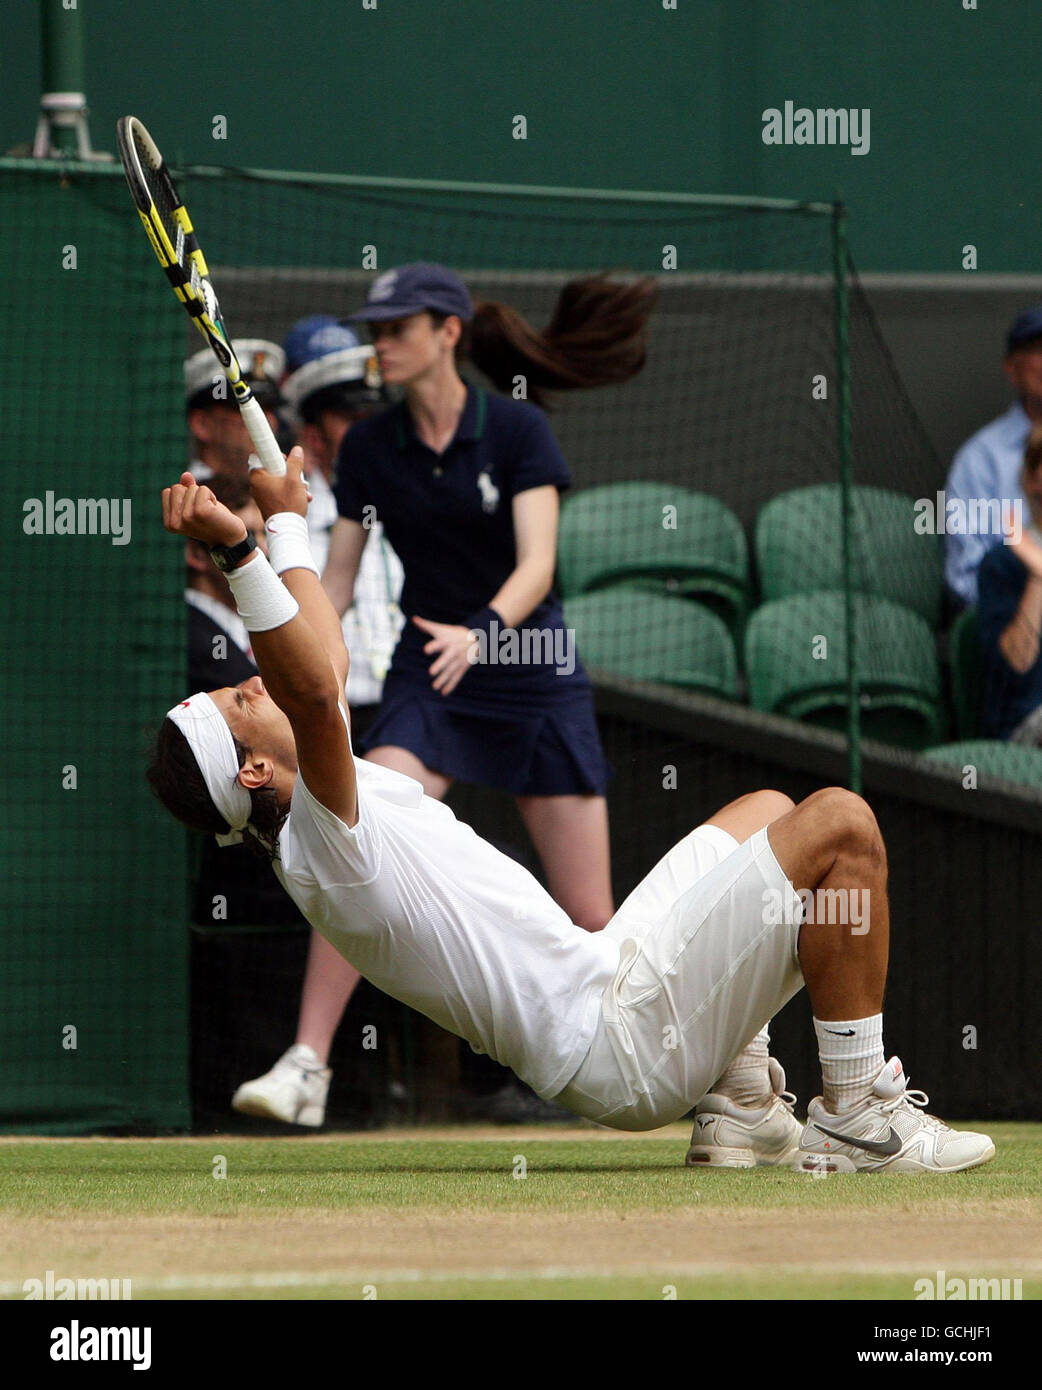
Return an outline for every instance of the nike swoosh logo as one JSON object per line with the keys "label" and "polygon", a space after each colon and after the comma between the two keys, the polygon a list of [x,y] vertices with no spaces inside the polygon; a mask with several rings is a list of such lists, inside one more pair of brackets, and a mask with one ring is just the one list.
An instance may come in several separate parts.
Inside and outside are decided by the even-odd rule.
{"label": "nike swoosh logo", "polygon": [[838,1141],[848,1145],[860,1148],[870,1153],[886,1156],[892,1156],[898,1153],[902,1147],[902,1141],[891,1126],[886,1138],[882,1140],[874,1140],[862,1139],[847,1136],[831,1130],[814,1121],[813,1127],[822,1133]]}
{"label": "nike swoosh logo", "polygon": [[833,1030],[825,1028],[825,1031],[836,1036],[854,1036],[856,1031],[852,1029],[848,1030]]}

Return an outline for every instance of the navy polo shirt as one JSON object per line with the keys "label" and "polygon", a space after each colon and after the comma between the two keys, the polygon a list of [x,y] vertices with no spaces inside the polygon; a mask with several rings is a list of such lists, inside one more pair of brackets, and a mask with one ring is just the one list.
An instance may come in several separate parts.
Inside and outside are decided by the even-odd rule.
{"label": "navy polo shirt", "polygon": [[[354,424],[345,436],[337,460],[335,493],[340,516],[362,523],[375,514],[405,568],[401,607],[407,619],[415,615],[440,622],[461,624],[487,606],[517,565],[511,499],[529,489],[551,484],[562,490],[570,486],[571,475],[544,413],[534,405],[493,396],[468,383],[466,402],[454,437],[440,456],[417,437],[406,402]],[[548,627],[562,623],[558,597],[552,590],[522,625]]]}

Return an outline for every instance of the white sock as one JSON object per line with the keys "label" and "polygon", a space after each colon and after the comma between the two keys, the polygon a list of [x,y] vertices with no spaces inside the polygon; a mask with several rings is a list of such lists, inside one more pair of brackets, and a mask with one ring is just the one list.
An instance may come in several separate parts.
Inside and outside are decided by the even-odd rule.
{"label": "white sock", "polygon": [[295,1044],[290,1050],[294,1063],[306,1070],[323,1070],[326,1064],[309,1044]]}
{"label": "white sock", "polygon": [[850,1109],[870,1096],[875,1081],[885,1062],[882,1040],[882,1013],[868,1018],[848,1021],[821,1021],[814,1019],[823,1079],[823,1098],[826,1109],[834,1115]]}
{"label": "white sock", "polygon": [[769,1054],[769,1031],[766,1025],[735,1058],[712,1088],[712,1092],[726,1097],[739,1105],[758,1108],[773,1094],[768,1070]]}

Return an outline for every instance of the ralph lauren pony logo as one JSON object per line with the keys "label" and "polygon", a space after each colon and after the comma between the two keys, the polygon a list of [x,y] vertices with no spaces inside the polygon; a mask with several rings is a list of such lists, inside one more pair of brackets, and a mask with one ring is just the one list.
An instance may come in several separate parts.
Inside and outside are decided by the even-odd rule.
{"label": "ralph lauren pony logo", "polygon": [[477,485],[482,497],[482,508],[487,513],[493,513],[497,510],[500,496],[499,490],[492,481],[487,470],[483,470],[477,477]]}

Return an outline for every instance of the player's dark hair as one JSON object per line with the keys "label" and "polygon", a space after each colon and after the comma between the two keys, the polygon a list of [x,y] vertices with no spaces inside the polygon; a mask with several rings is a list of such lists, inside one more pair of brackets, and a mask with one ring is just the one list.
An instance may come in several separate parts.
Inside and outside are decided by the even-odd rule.
{"label": "player's dark hair", "polygon": [[[500,391],[510,392],[516,376],[525,376],[527,399],[546,407],[547,392],[587,388],[624,382],[638,373],[646,361],[646,327],[658,288],[651,276],[622,282],[603,273],[570,281],[562,289],[549,324],[542,331],[533,328],[515,308],[496,301],[477,301],[473,319],[464,325],[456,357],[468,357]],[[447,316],[431,313],[436,325]]]}
{"label": "player's dark hair", "polygon": [[[191,830],[205,835],[227,834],[231,829],[214,804],[196,759],[182,730],[167,717],[160,725],[146,776],[153,791],[168,810]],[[243,833],[243,844],[253,852],[269,860],[277,858],[278,834],[289,812],[282,808],[275,787],[250,790],[252,807],[249,822]],[[239,767],[245,762],[248,749],[233,737]]]}
{"label": "player's dark hair", "polygon": [[218,472],[205,480],[205,484],[213,493],[216,499],[232,511],[237,512],[248,506],[252,499],[248,477],[238,474]]}

